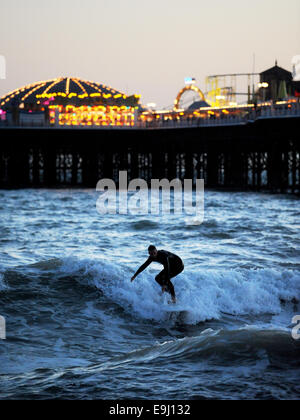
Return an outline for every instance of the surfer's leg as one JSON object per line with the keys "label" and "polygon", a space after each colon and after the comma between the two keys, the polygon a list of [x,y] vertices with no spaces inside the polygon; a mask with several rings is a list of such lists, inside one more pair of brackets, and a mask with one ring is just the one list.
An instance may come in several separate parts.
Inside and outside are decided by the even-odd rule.
{"label": "surfer's leg", "polygon": [[165,287],[165,270],[162,270],[155,278],[156,281],[162,288]]}
{"label": "surfer's leg", "polygon": [[[180,265],[173,267],[170,272],[170,279],[175,277],[179,274],[184,270],[184,266],[185,265],[181,264]],[[172,298],[173,303],[176,303],[176,298],[174,286],[170,280],[168,280],[166,284],[167,288],[167,290],[166,291],[170,293]]]}
{"label": "surfer's leg", "polygon": [[173,303],[174,301],[175,303],[176,299],[174,287],[171,281],[170,280],[166,280],[165,271],[166,270],[162,270],[155,278],[155,279],[157,282],[164,290],[165,291],[171,295]]}
{"label": "surfer's leg", "polygon": [[166,284],[166,291],[171,295],[173,303],[177,302],[176,301],[176,298],[175,291],[174,287],[171,281],[169,280]]}

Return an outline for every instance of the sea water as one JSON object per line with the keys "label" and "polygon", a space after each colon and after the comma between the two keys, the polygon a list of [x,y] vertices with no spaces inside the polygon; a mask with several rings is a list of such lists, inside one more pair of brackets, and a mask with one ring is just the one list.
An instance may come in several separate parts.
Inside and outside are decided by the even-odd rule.
{"label": "sea water", "polygon": [[[95,207],[99,194],[94,190],[14,190],[0,192],[0,316],[5,319],[6,339],[0,339],[0,398],[139,399],[257,398],[296,399],[300,397],[300,341],[292,337],[293,318],[300,313],[300,273],[299,260],[300,238],[300,211],[299,198],[283,195],[205,191],[205,221],[199,225],[188,221],[185,214],[100,215]],[[178,302],[172,309],[154,278],[163,267],[154,263],[131,283],[130,278],[147,257],[147,249],[150,244],[177,254],[184,260],[186,270],[173,280]]]}

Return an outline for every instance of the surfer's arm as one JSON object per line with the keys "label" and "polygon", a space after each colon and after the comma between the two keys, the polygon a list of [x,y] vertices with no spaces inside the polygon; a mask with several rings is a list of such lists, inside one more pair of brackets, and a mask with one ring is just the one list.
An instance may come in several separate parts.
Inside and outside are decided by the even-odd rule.
{"label": "surfer's arm", "polygon": [[152,260],[150,257],[149,257],[147,261],[142,265],[141,266],[134,275],[131,279],[132,282],[142,271],[143,271],[151,264]]}

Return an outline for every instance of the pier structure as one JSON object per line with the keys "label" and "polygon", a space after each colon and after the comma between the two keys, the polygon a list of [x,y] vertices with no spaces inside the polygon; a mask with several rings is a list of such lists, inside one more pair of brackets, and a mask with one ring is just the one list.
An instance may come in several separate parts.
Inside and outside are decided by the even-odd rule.
{"label": "pier structure", "polygon": [[[193,179],[204,179],[206,187],[239,190],[265,191],[300,194],[300,175],[299,171],[300,147],[299,142],[300,102],[296,95],[280,101],[274,100],[242,105],[210,106],[205,102],[203,93],[192,84],[180,91],[172,109],[160,111],[145,108],[139,104],[140,95],[129,96],[108,86],[94,82],[68,77],[34,83],[9,93],[0,100],[0,188],[26,188],[87,187],[94,188],[100,179],[109,178],[118,183],[119,171],[127,170],[129,181],[138,177],[150,183],[152,179]],[[194,90],[200,99],[196,107],[180,108],[182,95]]]}
{"label": "pier structure", "polygon": [[127,170],[129,181],[136,178],[145,179],[150,185],[151,179],[194,179],[204,179],[206,188],[217,188],[233,190],[267,191],[279,193],[300,193],[300,140],[299,131],[300,115],[291,115],[271,116],[266,115],[242,123],[190,125],[171,127],[160,126],[149,128],[141,127],[108,129],[90,128],[4,127],[0,128],[0,188],[57,187],[95,187],[99,179],[108,178],[118,182],[119,171]]}

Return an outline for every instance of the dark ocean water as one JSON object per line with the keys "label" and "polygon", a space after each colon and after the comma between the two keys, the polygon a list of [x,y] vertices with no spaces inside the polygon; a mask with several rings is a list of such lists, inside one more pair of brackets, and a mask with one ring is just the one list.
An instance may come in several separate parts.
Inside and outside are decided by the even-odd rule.
{"label": "dark ocean water", "polygon": [[[0,398],[136,399],[261,398],[298,399],[300,395],[300,341],[292,338],[292,318],[299,314],[300,280],[299,256],[300,244],[300,207],[298,198],[265,194],[205,192],[205,216],[203,225],[190,224],[185,215],[111,215],[101,216],[96,210],[97,192],[90,190],[22,190],[0,192],[0,315],[5,316],[7,340],[0,340]],[[147,257],[147,247],[151,243],[180,255],[185,262],[185,271],[173,280],[179,303],[175,306],[169,305],[154,278],[162,266],[153,264],[131,284],[130,278]]]}

